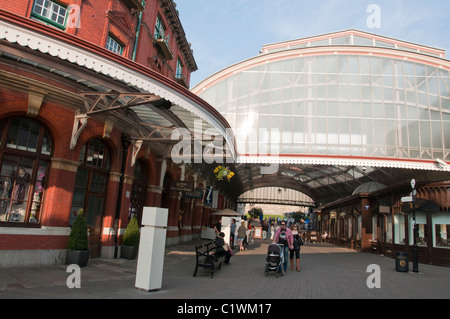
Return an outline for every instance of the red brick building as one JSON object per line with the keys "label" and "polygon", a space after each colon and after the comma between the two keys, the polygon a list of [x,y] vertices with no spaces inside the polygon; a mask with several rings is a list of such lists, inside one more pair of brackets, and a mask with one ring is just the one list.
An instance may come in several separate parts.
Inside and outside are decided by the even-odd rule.
{"label": "red brick building", "polygon": [[[68,236],[77,210],[83,208],[87,215],[92,257],[115,257],[130,216],[140,217],[143,205],[169,208],[168,245],[200,235],[202,224],[209,221],[210,208],[203,205],[203,199],[185,198],[180,190],[173,187],[177,181],[190,181],[193,189],[204,190],[210,183],[185,163],[175,164],[170,157],[170,135],[174,128],[188,128],[192,133],[194,123],[200,123],[204,129],[215,127],[222,136],[229,125],[216,110],[188,90],[190,74],[198,68],[172,0],[96,0],[87,2],[80,0],[26,0],[10,1],[0,0],[0,267],[26,265],[64,263]],[[231,201],[225,198],[223,207],[231,207]],[[182,209],[184,222],[179,225],[178,218]]]}

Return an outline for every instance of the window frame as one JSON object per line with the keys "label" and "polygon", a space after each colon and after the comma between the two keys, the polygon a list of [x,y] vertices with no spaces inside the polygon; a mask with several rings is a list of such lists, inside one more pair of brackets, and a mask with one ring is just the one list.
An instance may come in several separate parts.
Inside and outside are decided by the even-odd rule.
{"label": "window frame", "polygon": [[[54,146],[53,140],[44,124],[30,118],[22,116],[13,116],[0,120],[1,127],[0,140],[0,178],[3,184],[8,179],[10,184],[8,190],[9,195],[5,196],[5,193],[0,194],[2,204],[6,202],[4,214],[0,217],[9,219],[7,220],[0,220],[0,227],[40,227],[43,219],[45,204],[45,198],[49,176],[51,168],[51,158],[53,154]],[[38,137],[35,151],[27,149],[14,148],[12,143],[6,143],[11,136],[12,125],[14,120],[20,120],[20,128],[22,128],[24,121],[39,125]],[[43,152],[44,142],[44,138],[49,139],[50,148],[50,152],[47,153],[47,146]],[[24,197],[13,198],[16,191],[21,192]],[[19,128],[17,135],[25,135],[27,131]],[[10,173],[8,173],[7,161],[9,161],[12,169]],[[18,216],[23,216],[23,220],[11,220],[11,218],[18,218]],[[19,176],[22,168],[27,175]],[[29,163],[25,168],[23,165],[24,161]],[[2,193],[6,190],[1,184]]]}
{"label": "window frame", "polygon": [[[47,3],[51,3],[51,9],[48,11],[52,14],[54,13],[53,9],[56,5],[58,8],[62,8],[66,11],[64,15],[64,23],[62,24],[49,18],[45,16],[40,13],[35,12],[36,3],[40,0],[34,0],[33,3],[33,7],[32,5],[30,17],[54,26],[63,30],[67,29],[66,28],[68,17],[69,12],[67,11],[68,7],[62,4],[57,1],[51,0],[42,0],[42,8],[45,8],[45,4]],[[58,17],[60,16],[58,11]]]}
{"label": "window frame", "polygon": [[181,59],[179,58],[178,57],[176,65],[175,78],[179,79],[183,78],[183,70],[184,66]]}
{"label": "window frame", "polygon": [[[156,19],[154,31],[154,39],[165,39],[166,35],[167,29],[162,18],[158,14]],[[161,32],[162,31],[164,32]]]}
{"label": "window frame", "polygon": [[[113,35],[109,33],[106,41],[105,48],[110,51],[119,55],[123,55],[123,53],[125,49],[125,45],[120,41]],[[113,50],[113,48],[107,46],[111,46],[110,42],[111,40],[112,44],[118,47],[120,52],[117,52],[117,50]]]}

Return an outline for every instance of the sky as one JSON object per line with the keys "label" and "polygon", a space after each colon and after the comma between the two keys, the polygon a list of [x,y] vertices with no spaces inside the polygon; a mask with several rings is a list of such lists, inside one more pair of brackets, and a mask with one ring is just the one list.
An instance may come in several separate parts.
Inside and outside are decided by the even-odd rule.
{"label": "sky", "polygon": [[190,89],[210,76],[234,64],[257,56],[263,45],[350,29],[355,29],[410,42],[446,50],[446,59],[450,59],[450,0],[387,0],[318,0],[314,1],[298,0],[175,0],[187,41],[191,43],[198,70],[191,74]]}

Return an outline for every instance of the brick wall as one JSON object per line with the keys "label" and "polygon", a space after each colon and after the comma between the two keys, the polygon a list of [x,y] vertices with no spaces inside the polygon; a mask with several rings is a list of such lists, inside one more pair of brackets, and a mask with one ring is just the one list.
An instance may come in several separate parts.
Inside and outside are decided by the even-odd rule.
{"label": "brick wall", "polygon": [[[139,14],[134,10],[130,10],[124,2],[117,0],[90,0],[89,2],[78,0],[59,0],[58,2],[64,5],[76,4],[80,6],[81,19],[79,28],[67,28],[65,32],[72,34],[79,38],[101,47],[105,47],[108,35],[115,37],[124,47],[123,56],[130,59],[132,58],[135,40]],[[142,24],[139,36],[138,45],[136,53],[136,61],[145,66],[151,68],[172,79],[176,70],[177,60],[180,59],[185,67],[183,69],[184,76],[189,82],[190,76],[190,72],[186,66],[184,58],[179,49],[176,38],[159,4],[159,0],[148,0],[142,16]],[[173,54],[173,60],[164,60],[157,58],[158,54],[157,50],[153,45],[153,36],[157,14],[161,17],[165,25]],[[18,0],[14,1],[4,0],[0,0],[0,9],[28,18],[29,18],[35,0]]]}

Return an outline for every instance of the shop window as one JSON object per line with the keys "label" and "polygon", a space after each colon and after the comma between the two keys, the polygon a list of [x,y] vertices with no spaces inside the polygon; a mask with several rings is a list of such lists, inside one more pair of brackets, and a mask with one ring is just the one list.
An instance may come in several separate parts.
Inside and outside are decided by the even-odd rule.
{"label": "shop window", "polygon": [[405,237],[405,218],[403,214],[394,214],[394,243],[397,244],[406,244]]}
{"label": "shop window", "polygon": [[392,217],[389,213],[389,215],[383,215],[380,227],[380,233],[382,237],[383,242],[386,243],[392,243]]}
{"label": "shop window", "polygon": [[353,233],[353,217],[349,217],[348,222],[348,236],[346,237],[351,238],[352,238],[353,234],[352,231]]}
{"label": "shop window", "polygon": [[50,165],[50,157],[52,150],[52,144],[51,139],[44,126],[34,120],[21,117],[14,117],[1,121],[0,138],[0,224],[5,225],[21,224],[23,226],[39,225],[40,221],[44,198],[48,173]]}
{"label": "shop window", "polygon": [[434,234],[433,235],[433,247],[444,248],[450,248],[450,215],[447,213],[439,213],[432,216],[432,221]]}
{"label": "shop window", "polygon": [[378,241],[378,220],[379,216],[378,215],[374,215],[372,218],[372,241]]}
{"label": "shop window", "polygon": [[[415,214],[416,224],[417,230],[416,241],[418,246],[427,246],[428,238],[428,231],[427,226],[426,215],[420,212]],[[411,213],[408,218],[409,220],[409,241],[410,245],[413,245],[414,241],[413,232],[413,216]]]}
{"label": "shop window", "polygon": [[346,233],[347,235],[348,231],[348,219],[344,217],[343,222],[343,232],[341,234],[342,237],[344,237]]}
{"label": "shop window", "polygon": [[63,29],[65,28],[67,13],[67,8],[61,5],[55,1],[47,0],[35,0],[32,8],[31,17],[33,19],[39,20],[46,23],[56,26]]}
{"label": "shop window", "polygon": [[357,239],[359,239],[360,241],[361,237],[361,233],[362,221],[362,217],[360,214],[358,217],[357,232]]}

